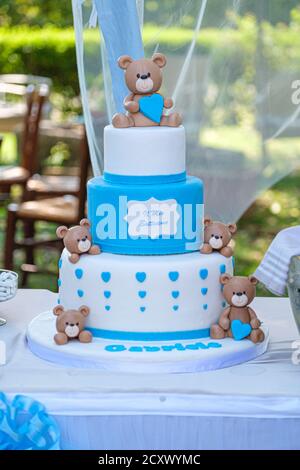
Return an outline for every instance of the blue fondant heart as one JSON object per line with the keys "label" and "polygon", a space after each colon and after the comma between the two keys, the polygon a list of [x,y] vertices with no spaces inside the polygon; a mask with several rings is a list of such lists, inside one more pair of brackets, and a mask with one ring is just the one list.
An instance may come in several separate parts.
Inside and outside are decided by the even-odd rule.
{"label": "blue fondant heart", "polygon": [[208,304],[203,304],[203,309],[206,310],[207,310],[208,306]]}
{"label": "blue fondant heart", "polygon": [[226,265],[225,264],[221,264],[220,267],[220,273],[222,274],[226,273]]}
{"label": "blue fondant heart", "polygon": [[80,298],[83,297],[84,293],[83,290],[79,289],[78,288],[77,293]]}
{"label": "blue fondant heart", "polygon": [[108,305],[106,305],[105,308],[105,310],[109,311],[111,307]]}
{"label": "blue fondant heart", "polygon": [[177,311],[179,307],[178,305],[174,305],[173,308],[174,311]]}
{"label": "blue fondant heart", "polygon": [[226,301],[223,301],[222,303],[222,307],[225,308],[227,305]]}
{"label": "blue fondant heart", "polygon": [[58,285],[58,287],[60,287],[62,282],[61,283],[61,279],[58,279],[57,283]]}
{"label": "blue fondant heart", "polygon": [[83,275],[83,270],[79,268],[75,270],[75,275],[77,279],[81,279]]}
{"label": "blue fondant heart", "polygon": [[208,291],[208,288],[201,288],[201,292],[204,297],[207,293]]}
{"label": "blue fondant heart", "polygon": [[140,298],[145,298],[147,293],[145,292],[147,291],[139,291],[138,294]]}
{"label": "blue fondant heart", "polygon": [[107,299],[111,297],[111,292],[109,291],[104,291],[104,295],[106,299],[107,297]]}
{"label": "blue fondant heart", "polygon": [[143,283],[145,281],[146,277],[146,273],[144,272],[137,272],[136,274],[136,278],[138,282]]}
{"label": "blue fondant heart", "polygon": [[172,296],[174,299],[178,298],[180,294],[179,291],[172,291]]}
{"label": "blue fondant heart", "polygon": [[60,258],[58,264],[59,269],[61,269],[62,265],[62,258]]}
{"label": "blue fondant heart", "polygon": [[243,323],[238,319],[236,319],[231,322],[231,328],[234,340],[241,340],[246,337],[251,333],[251,325],[248,323]]}
{"label": "blue fondant heart", "polygon": [[176,271],[171,271],[173,272],[169,272],[169,279],[173,282],[177,281],[179,277],[179,273]]}
{"label": "blue fondant heart", "polygon": [[111,275],[109,272],[103,272],[101,273],[101,277],[103,281],[103,282],[108,283],[110,281]]}
{"label": "blue fondant heart", "polygon": [[163,108],[164,101],[162,96],[157,93],[153,94],[154,95],[142,97],[139,101],[139,108],[141,113],[148,118],[153,121],[159,124],[161,119]]}
{"label": "blue fondant heart", "polygon": [[59,306],[60,302],[60,299],[58,298],[57,303]]}
{"label": "blue fondant heart", "polygon": [[146,310],[146,307],[142,306],[141,308],[140,306],[140,311],[143,312]]}
{"label": "blue fondant heart", "polygon": [[208,270],[205,268],[203,269],[201,269],[199,273],[201,279],[205,280],[207,278],[208,274]]}

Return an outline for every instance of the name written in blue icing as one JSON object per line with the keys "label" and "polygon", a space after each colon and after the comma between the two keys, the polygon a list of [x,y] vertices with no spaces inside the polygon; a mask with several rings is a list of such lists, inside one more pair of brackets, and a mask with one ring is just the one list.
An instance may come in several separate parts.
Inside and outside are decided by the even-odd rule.
{"label": "name written in blue icing", "polygon": [[192,343],[183,345],[182,343],[178,343],[158,346],[154,345],[148,345],[130,346],[128,347],[122,344],[113,344],[105,346],[105,350],[109,352],[122,352],[126,351],[133,352],[146,352],[175,351],[198,350],[203,349],[201,350],[206,350],[212,348],[220,348],[223,346],[217,342],[210,342],[206,344],[202,342]]}

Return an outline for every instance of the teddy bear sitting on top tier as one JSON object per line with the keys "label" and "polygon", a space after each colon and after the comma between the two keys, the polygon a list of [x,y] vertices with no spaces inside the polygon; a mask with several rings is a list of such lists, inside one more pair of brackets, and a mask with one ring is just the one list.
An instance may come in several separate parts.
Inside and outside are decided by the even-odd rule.
{"label": "teddy bear sitting on top tier", "polygon": [[127,112],[126,114],[120,113],[114,115],[112,121],[113,127],[120,128],[154,126],[166,126],[177,127],[181,124],[182,119],[179,113],[175,112],[168,115],[163,115],[163,109],[169,109],[173,107],[173,100],[170,98],[164,98],[159,92],[162,82],[162,74],[161,70],[166,64],[166,57],[160,53],[155,53],[151,59],[145,59],[133,60],[130,56],[126,55],[121,56],[118,60],[118,64],[125,72],[125,80],[128,88],[131,92],[124,100],[124,106]]}

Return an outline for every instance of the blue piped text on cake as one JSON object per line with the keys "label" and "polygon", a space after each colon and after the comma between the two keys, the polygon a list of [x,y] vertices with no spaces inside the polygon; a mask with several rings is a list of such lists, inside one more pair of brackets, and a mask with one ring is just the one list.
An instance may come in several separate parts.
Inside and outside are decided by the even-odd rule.
{"label": "blue piped text on cake", "polygon": [[164,351],[165,352],[180,351],[203,350],[222,348],[222,344],[217,342],[207,342],[209,343],[200,342],[186,344],[179,343],[164,345],[145,345],[127,346],[123,344],[113,344],[105,346],[105,351],[110,352],[121,352],[128,351],[134,353],[141,353],[145,352],[147,353]]}

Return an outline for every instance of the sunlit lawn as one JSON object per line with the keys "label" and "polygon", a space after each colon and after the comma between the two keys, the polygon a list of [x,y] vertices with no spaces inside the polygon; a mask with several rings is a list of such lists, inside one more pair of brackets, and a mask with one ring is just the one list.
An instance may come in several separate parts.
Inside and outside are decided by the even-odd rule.
{"label": "sunlit lawn", "polygon": [[[300,171],[294,171],[262,195],[250,208],[238,222],[238,233],[236,237],[235,261],[236,273],[242,275],[249,275],[255,270],[276,233],[287,226],[298,225],[300,220]],[[35,274],[30,276],[28,287],[35,288],[45,288],[56,291],[57,285],[57,270],[58,252],[41,250],[37,254],[37,261],[40,266],[46,266],[53,271],[53,275],[47,275]],[[239,135],[237,139],[230,136],[227,129],[222,138],[222,148],[229,148],[234,146],[235,150],[253,151],[253,141],[250,149],[249,142],[249,134],[247,139],[245,135]],[[37,227],[39,235],[53,235],[55,231],[55,225],[40,223]],[[3,236],[5,229],[5,209],[2,205],[0,212],[0,242],[3,243]],[[287,146],[300,160],[300,139],[292,139],[291,146]],[[215,138],[212,131],[205,136],[207,145],[211,144],[211,140],[214,136],[214,142],[221,140]],[[16,253],[16,264],[20,265],[23,260],[22,253]],[[258,293],[262,295],[271,295],[260,287]],[[13,143],[8,141],[6,145],[14,152]],[[280,147],[280,141],[271,143]],[[253,136],[255,145],[255,136]]]}

